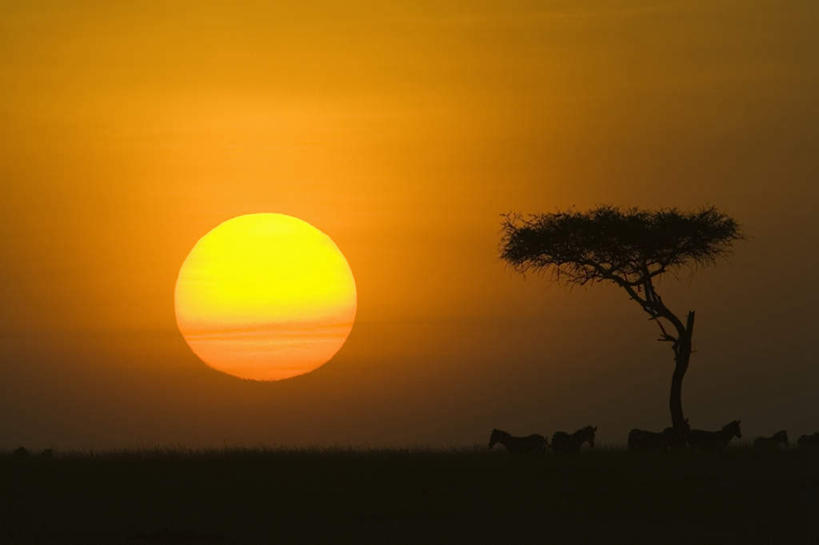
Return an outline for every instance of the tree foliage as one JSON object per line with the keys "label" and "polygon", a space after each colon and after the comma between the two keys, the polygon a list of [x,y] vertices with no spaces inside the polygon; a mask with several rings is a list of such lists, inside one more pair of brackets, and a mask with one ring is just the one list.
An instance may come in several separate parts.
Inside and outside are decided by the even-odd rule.
{"label": "tree foliage", "polygon": [[561,212],[528,216],[507,215],[504,219],[501,257],[522,272],[530,270],[551,270],[561,279],[581,285],[591,282],[612,281],[620,285],[641,288],[645,282],[673,268],[693,264],[707,265],[727,252],[734,241],[742,237],[739,227],[734,220],[712,206],[688,214],[672,208],[653,211],[632,208],[623,210],[613,206],[603,206],[586,212]]}

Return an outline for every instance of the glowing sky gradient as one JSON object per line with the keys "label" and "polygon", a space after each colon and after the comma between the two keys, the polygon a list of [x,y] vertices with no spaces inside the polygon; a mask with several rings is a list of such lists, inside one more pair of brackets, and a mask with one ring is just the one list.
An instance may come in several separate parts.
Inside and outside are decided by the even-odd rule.
{"label": "glowing sky gradient", "polygon": [[[624,445],[630,428],[658,430],[668,425],[669,345],[655,341],[657,329],[619,288],[603,285],[571,290],[537,274],[523,278],[498,259],[501,214],[583,210],[602,204],[643,208],[716,206],[737,219],[749,237],[718,265],[662,279],[662,297],[676,312],[697,311],[696,351],[684,387],[684,406],[693,426],[711,430],[738,418],[748,438],[785,429],[796,436],[818,430],[816,332],[819,328],[819,215],[819,11],[815,0],[740,2],[729,0],[390,1],[72,2],[6,2],[0,24],[0,301],[0,448],[115,448],[163,445],[466,445],[484,441],[493,426],[521,435],[597,425],[601,443]],[[332,237],[356,276],[356,324],[340,352],[315,372],[273,382],[242,380],[204,365],[179,333],[173,294],[181,265],[197,240],[227,219],[260,212],[277,212],[304,219]],[[255,338],[256,328],[285,327],[274,323],[232,323],[213,333]]]}

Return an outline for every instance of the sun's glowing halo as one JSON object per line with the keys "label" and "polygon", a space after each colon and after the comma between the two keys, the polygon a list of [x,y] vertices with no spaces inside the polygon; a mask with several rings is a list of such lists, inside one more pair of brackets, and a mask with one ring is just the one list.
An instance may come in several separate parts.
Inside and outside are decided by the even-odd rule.
{"label": "sun's glowing halo", "polygon": [[280,380],[312,371],[330,360],[343,345],[353,326],[357,305],[355,281],[346,259],[330,237],[298,218],[281,214],[264,213],[239,216],[222,223],[203,236],[191,250],[180,269],[175,288],[175,308],[178,327],[193,352],[214,369],[242,378],[257,380]]}

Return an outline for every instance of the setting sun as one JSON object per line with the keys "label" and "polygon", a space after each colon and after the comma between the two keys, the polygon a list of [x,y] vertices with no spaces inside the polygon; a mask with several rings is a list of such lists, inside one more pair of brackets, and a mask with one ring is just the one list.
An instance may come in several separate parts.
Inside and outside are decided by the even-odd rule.
{"label": "setting sun", "polygon": [[175,308],[178,327],[191,348],[205,363],[218,370],[241,378],[257,380],[279,380],[310,372],[330,360],[344,343],[352,328],[357,306],[355,281],[346,259],[330,237],[302,220],[282,214],[251,214],[237,217],[220,224],[200,239],[189,253],[179,272],[175,292]]}

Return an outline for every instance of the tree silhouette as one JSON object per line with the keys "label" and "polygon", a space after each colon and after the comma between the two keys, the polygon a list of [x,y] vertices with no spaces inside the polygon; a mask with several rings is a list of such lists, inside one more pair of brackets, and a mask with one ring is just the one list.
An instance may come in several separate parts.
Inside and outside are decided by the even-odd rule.
{"label": "tree silhouette", "polygon": [[735,220],[713,207],[689,213],[680,212],[676,209],[644,210],[634,208],[622,210],[611,206],[604,206],[585,212],[561,212],[523,217],[514,214],[504,215],[501,257],[522,273],[532,270],[553,272],[557,280],[578,285],[611,282],[620,287],[659,325],[660,341],[671,343],[675,364],[671,385],[669,405],[676,438],[681,441],[687,428],[681,397],[682,383],[690,361],[695,312],[691,310],[684,321],[668,308],[655,288],[655,279],[666,272],[685,266],[711,264],[728,252],[733,242],[743,237]]}

